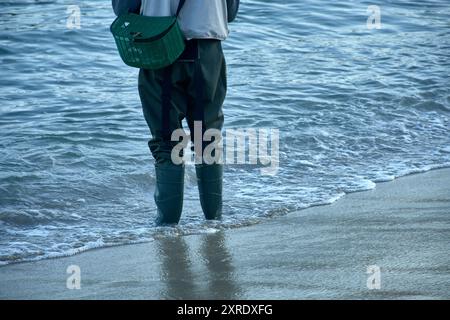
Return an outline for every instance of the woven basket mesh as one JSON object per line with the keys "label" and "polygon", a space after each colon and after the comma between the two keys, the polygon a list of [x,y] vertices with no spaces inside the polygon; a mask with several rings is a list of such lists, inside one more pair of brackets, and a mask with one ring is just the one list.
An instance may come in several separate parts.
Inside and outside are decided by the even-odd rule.
{"label": "woven basket mesh", "polygon": [[123,61],[128,65],[134,67],[148,69],[157,69],[162,68],[171,64],[180,56],[185,47],[184,37],[179,27],[176,17],[148,17],[135,14],[126,14],[118,17],[111,26],[111,31],[113,35],[120,55]]}

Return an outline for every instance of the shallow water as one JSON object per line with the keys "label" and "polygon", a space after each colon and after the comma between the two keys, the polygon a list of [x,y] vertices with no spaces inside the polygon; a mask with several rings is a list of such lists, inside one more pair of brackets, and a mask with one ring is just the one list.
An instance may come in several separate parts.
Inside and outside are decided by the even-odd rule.
{"label": "shallow water", "polygon": [[258,166],[226,166],[224,221],[219,224],[204,224],[199,204],[193,168],[188,166],[186,181],[185,210],[180,227],[173,229],[156,228],[153,223],[156,209],[152,199],[154,184],[153,162],[146,144],[150,134],[142,116],[137,90],[137,70],[127,67],[120,61],[108,28],[113,16],[109,1],[78,1],[82,13],[80,30],[66,29],[67,7],[73,1],[53,1],[1,1],[0,6],[0,147],[0,264],[72,254],[94,247],[149,241],[159,232],[180,233],[214,232],[217,228],[240,226],[305,207],[332,202],[346,193],[374,188],[376,182],[390,180],[402,175],[450,165],[450,4],[446,1],[380,1],[382,29],[368,30],[366,25],[368,1],[353,1],[346,4],[323,0],[290,1],[247,0],[242,5],[239,18],[231,27],[231,36],[224,44],[229,70],[229,92],[224,108],[227,128],[280,128],[280,166],[277,176],[262,176]]}

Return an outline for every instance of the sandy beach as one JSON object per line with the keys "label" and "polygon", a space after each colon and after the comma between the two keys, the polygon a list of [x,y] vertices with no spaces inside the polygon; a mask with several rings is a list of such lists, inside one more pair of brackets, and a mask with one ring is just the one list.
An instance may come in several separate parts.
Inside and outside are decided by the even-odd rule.
{"label": "sandy beach", "polygon": [[[7,299],[265,299],[450,299],[450,169],[441,169],[399,178],[391,182],[377,184],[374,190],[350,194],[331,205],[310,208],[285,216],[273,218],[256,225],[209,234],[174,237],[161,237],[150,243],[94,250],[70,257],[4,266],[0,268],[0,299]],[[67,270],[68,265],[78,265],[81,270],[81,290],[66,289]],[[373,265],[380,268],[380,290],[367,288],[367,267]]]}

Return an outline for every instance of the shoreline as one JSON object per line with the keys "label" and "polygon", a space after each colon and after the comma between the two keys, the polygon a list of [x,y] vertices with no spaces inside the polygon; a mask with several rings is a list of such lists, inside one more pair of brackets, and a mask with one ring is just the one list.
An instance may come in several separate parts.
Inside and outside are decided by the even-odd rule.
{"label": "shoreline", "polygon": [[[443,164],[430,166],[426,168],[419,168],[411,171],[405,174],[388,179],[378,180],[372,181],[375,186],[372,188],[358,190],[349,192],[345,192],[341,195],[338,195],[328,200],[315,204],[311,204],[303,208],[280,214],[275,214],[261,217],[259,221],[245,221],[242,225],[236,226],[232,225],[217,230],[222,232],[227,230],[243,228],[264,223],[269,219],[277,218],[278,217],[295,213],[312,208],[331,205],[337,201],[341,200],[350,194],[365,192],[375,189],[380,184],[388,183],[399,179],[413,175],[426,173],[432,171],[446,169],[450,169],[450,164],[445,163]],[[92,251],[118,247],[125,246],[130,246],[148,243],[154,241],[155,238],[138,240],[127,243],[113,244],[109,244],[97,246],[91,246],[87,248],[82,247],[77,249],[72,249],[73,252],[62,253],[55,256],[49,256],[37,257],[20,261],[9,262],[5,263],[0,262],[0,271],[2,267],[19,264],[33,263],[39,261],[66,258]],[[206,229],[201,231],[194,231],[185,233],[177,234],[177,236],[182,236],[201,235],[209,232]],[[153,237],[170,236],[169,234],[154,234]],[[216,228],[216,225],[211,228]]]}
{"label": "shoreline", "polygon": [[[403,176],[387,182],[379,182],[374,189],[349,193],[330,204],[314,206],[244,227],[228,229],[209,234],[197,234],[182,236],[161,236],[149,242],[92,249],[72,256],[17,263],[0,266],[0,299],[104,299],[158,299],[162,298],[211,299],[282,299],[295,298],[330,299],[450,298],[450,276],[448,248],[450,236],[450,202],[450,167]],[[66,289],[67,268],[71,265],[79,265],[81,270],[81,290]],[[367,268],[371,265],[379,266],[381,273],[381,290],[367,289]]]}

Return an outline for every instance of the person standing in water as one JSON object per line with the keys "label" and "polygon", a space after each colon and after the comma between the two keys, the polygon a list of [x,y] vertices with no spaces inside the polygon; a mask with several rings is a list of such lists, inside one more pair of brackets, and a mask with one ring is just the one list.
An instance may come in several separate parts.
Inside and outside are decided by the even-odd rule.
{"label": "person standing in water", "polygon": [[[165,68],[154,70],[140,69],[138,85],[144,116],[152,135],[148,144],[155,161],[156,184],[154,197],[157,208],[157,225],[178,224],[182,213],[184,186],[184,164],[175,164],[171,159],[172,149],[180,142],[171,140],[172,131],[182,128],[182,120],[186,118],[193,139],[194,123],[201,122],[202,134],[209,129],[221,130],[224,122],[222,107],[226,95],[227,85],[226,64],[221,44],[229,34],[228,23],[233,21],[237,15],[240,0],[111,0],[116,16],[128,12],[139,13],[146,16],[170,16],[178,13],[179,24],[186,40],[186,48],[176,62]],[[208,164],[203,162],[195,165],[202,210],[207,220],[219,220],[222,214],[222,189],[223,165],[218,163]],[[203,151],[207,144],[203,142],[200,150]]]}

